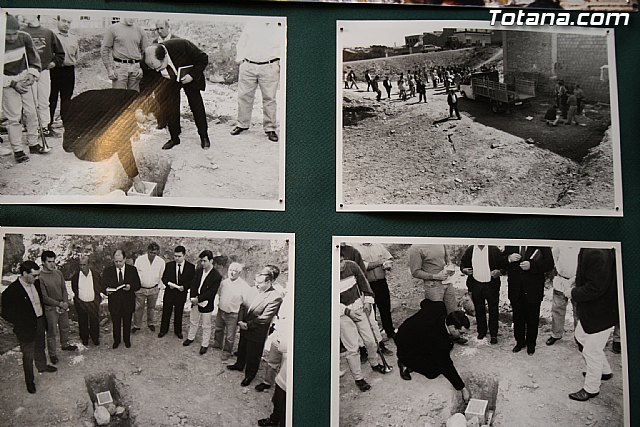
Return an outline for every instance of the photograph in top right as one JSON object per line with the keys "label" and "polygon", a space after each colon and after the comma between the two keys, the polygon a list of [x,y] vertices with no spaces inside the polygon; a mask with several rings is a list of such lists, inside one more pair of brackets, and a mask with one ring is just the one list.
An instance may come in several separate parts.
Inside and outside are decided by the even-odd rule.
{"label": "photograph in top right", "polygon": [[525,27],[514,30],[474,21],[338,21],[337,103],[337,211],[440,211],[615,216],[622,216],[622,200],[617,93],[613,29],[592,29]]}

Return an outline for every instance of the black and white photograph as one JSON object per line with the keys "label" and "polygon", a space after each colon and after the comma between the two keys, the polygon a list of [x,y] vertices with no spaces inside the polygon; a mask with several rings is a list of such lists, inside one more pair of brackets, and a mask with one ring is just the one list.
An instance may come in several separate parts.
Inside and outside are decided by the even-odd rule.
{"label": "black and white photograph", "polygon": [[5,426],[79,425],[142,426],[292,426],[294,270],[295,234],[273,233],[166,230],[42,228],[2,228],[2,280],[0,286],[0,418]]}
{"label": "black and white photograph", "polygon": [[630,426],[629,385],[620,242],[479,239],[408,237],[334,236],[332,258],[332,372],[331,425],[350,427],[376,425],[393,426],[458,427],[483,426]]}
{"label": "black and white photograph", "polygon": [[181,14],[125,11],[6,9],[2,19],[4,43],[4,77],[0,131],[0,201],[4,203],[78,203],[186,206],[266,210],[285,210],[286,17]]}
{"label": "black and white photograph", "polygon": [[337,21],[337,148],[336,211],[435,211],[599,216],[623,216],[618,103],[613,29],[521,26],[514,29],[477,21]]}

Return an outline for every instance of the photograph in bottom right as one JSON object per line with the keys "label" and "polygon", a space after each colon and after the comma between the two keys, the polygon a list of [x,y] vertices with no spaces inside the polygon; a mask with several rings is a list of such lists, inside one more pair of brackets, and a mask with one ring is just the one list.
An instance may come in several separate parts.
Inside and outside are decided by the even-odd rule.
{"label": "photograph in bottom right", "polygon": [[462,426],[521,426],[630,425],[621,246],[619,242],[472,239],[449,238],[333,236],[332,337],[332,425],[349,426],[381,425]]}

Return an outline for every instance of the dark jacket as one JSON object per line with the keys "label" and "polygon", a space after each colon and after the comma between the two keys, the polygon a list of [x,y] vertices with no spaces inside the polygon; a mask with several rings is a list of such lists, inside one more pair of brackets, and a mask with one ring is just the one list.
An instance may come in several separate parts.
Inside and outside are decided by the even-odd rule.
{"label": "dark jacket", "polygon": [[425,298],[421,303],[421,309],[415,314],[404,321],[397,331],[395,338],[398,360],[411,369],[432,380],[442,374],[449,380],[456,390],[461,390],[465,386],[456,369],[450,357],[450,352],[453,347],[453,342],[445,325],[447,313],[444,301],[432,301]]}
{"label": "dark jacket", "polygon": [[[521,261],[510,263],[508,261],[508,255],[520,252],[520,246],[507,246],[503,253],[504,260],[507,264],[508,280],[508,296],[510,300],[517,301],[523,294],[528,302],[542,302],[544,295],[545,274],[554,268],[553,256],[550,247],[527,246],[525,254]],[[531,266],[529,270],[522,270],[518,265],[523,261],[529,261]]]}
{"label": "dark jacket", "polygon": [[[93,282],[94,294],[95,294],[94,303],[98,305],[100,304],[102,300],[101,293],[106,293],[106,288],[103,283],[101,277],[98,272],[97,272],[92,269],[91,270]],[[74,294],[74,304],[81,302],[78,297],[79,280],[80,270],[71,277],[71,287]]]}
{"label": "dark jacket", "polygon": [[198,311],[201,313],[211,313],[214,309],[214,300],[220,286],[222,278],[218,271],[213,267],[205,279],[201,289],[199,289],[204,270],[203,269],[197,270],[191,284],[190,296],[191,298],[198,297],[198,303],[205,301],[209,303],[204,307],[198,306]]}
{"label": "dark jacket", "polygon": [[571,298],[576,308],[579,320],[585,332],[590,334],[600,332],[618,324],[619,320],[615,253],[615,249],[597,249],[583,248],[579,251],[575,287],[571,293]]}
{"label": "dark jacket", "polygon": [[[507,268],[506,260],[497,246],[488,246],[488,258],[490,271],[497,270],[501,270]],[[465,251],[461,259],[460,268],[461,270],[465,268],[472,268],[472,258],[474,245],[470,245]],[[479,283],[472,275],[467,275],[467,287],[470,292],[473,292],[474,286]],[[492,277],[490,281],[491,285],[500,286],[500,277]]]}
{"label": "dark jacket", "polygon": [[[124,269],[124,283],[130,285],[130,290],[126,291],[123,288],[109,295],[108,296],[108,306],[110,312],[116,312],[133,313],[135,310],[135,292],[140,289],[141,285],[137,269],[133,266],[125,264]],[[102,277],[105,288],[109,287],[114,288],[118,287],[117,268],[113,265],[105,268]]]}
{"label": "dark jacket", "polygon": [[[164,272],[162,277],[162,281],[166,286],[164,294],[163,301],[180,301],[184,304],[188,292],[195,276],[196,272],[194,264],[184,260],[181,273],[180,281],[177,280],[176,263],[175,261],[168,262],[165,266]],[[184,292],[169,286],[168,281],[184,287]]]}
{"label": "dark jacket", "polygon": [[274,317],[277,315],[283,300],[282,295],[272,287],[269,290],[256,294],[249,307],[242,307],[238,320],[246,322],[248,329],[241,332],[245,339],[256,342],[262,342],[266,340],[270,326]]}
{"label": "dark jacket", "polygon": [[[32,304],[28,294],[18,279],[11,283],[2,294],[2,317],[14,326],[14,332],[20,342],[30,342],[34,340],[36,336],[37,318]],[[44,316],[44,305],[39,280],[36,280],[34,285],[41,303]]]}
{"label": "dark jacket", "polygon": [[[176,81],[172,81],[171,85],[195,87],[201,91],[205,90],[206,82],[204,71],[208,64],[208,56],[194,44],[188,40],[180,38],[173,38],[162,43],[165,47],[171,61],[177,70],[181,67],[192,66],[187,73],[193,78],[192,82],[185,85]],[[168,79],[164,78],[161,73],[151,69],[143,62],[142,66],[143,72],[143,78],[140,85],[142,97],[146,97],[153,91],[169,83]]]}

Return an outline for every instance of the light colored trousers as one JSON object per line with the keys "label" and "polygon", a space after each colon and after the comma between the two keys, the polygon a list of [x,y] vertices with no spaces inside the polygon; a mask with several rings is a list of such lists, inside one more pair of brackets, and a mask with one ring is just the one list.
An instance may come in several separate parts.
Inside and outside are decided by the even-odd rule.
{"label": "light colored trousers", "polygon": [[200,313],[198,309],[198,304],[192,306],[190,314],[190,325],[188,335],[188,339],[194,341],[200,322],[202,322],[202,347],[208,347],[210,342],[212,326],[212,313]]}
{"label": "light colored trousers", "polygon": [[[553,293],[552,306],[551,310],[552,314],[552,337],[558,339],[562,338],[564,331],[566,308],[570,300],[561,292],[554,289]],[[573,310],[574,329],[578,321],[575,308],[571,302]]]}
{"label": "light colored trousers", "polygon": [[245,61],[241,63],[239,68],[238,89],[238,126],[244,128],[249,128],[251,123],[251,117],[255,96],[255,91],[259,85],[263,101],[263,127],[265,132],[276,131],[276,115],[277,111],[276,94],[279,86],[280,72],[280,67],[279,60],[270,64],[259,65],[250,63]]}
{"label": "light colored trousers", "polygon": [[266,384],[273,385],[275,382],[276,377],[280,369],[283,359],[283,353],[278,350],[279,339],[272,339],[270,347],[265,359],[266,364],[264,376],[262,382]]}
{"label": "light colored trousers", "polygon": [[444,301],[447,314],[448,314],[456,310],[458,305],[457,302],[452,284],[445,284],[441,281],[433,280],[425,280],[424,282],[425,298],[434,301]]}
{"label": "light colored trousers", "polygon": [[225,352],[232,354],[237,329],[238,319],[238,313],[231,313],[218,309],[215,321],[214,334],[214,348],[220,348]]}
{"label": "light colored trousers", "polygon": [[69,345],[68,338],[69,340],[70,327],[69,322],[68,311],[64,311],[63,313],[58,313],[56,307],[46,306],[44,311],[47,321],[47,343],[48,353],[50,357],[56,356],[56,342],[57,330],[59,327],[60,347],[65,347]]}
{"label": "light colored trousers", "polygon": [[346,350],[346,358],[354,380],[359,380],[363,378],[360,361],[359,348],[359,338],[361,337],[364,344],[367,349],[369,362],[372,367],[378,365],[380,362],[377,352],[377,348],[371,326],[367,320],[363,308],[353,309],[353,311],[362,313],[363,321],[354,322],[349,316],[341,315],[340,320],[340,338]]}
{"label": "light colored trousers", "polygon": [[611,368],[605,355],[604,350],[609,337],[614,329],[613,326],[603,331],[591,334],[586,333],[579,321],[575,331],[575,337],[578,342],[583,345],[582,356],[586,364],[586,373],[583,387],[586,392],[593,393],[598,393],[600,388],[601,378],[602,374],[611,374]]}
{"label": "light colored trousers", "polygon": [[44,70],[40,72],[40,76],[37,82],[33,86],[37,101],[37,111],[40,118],[41,125],[44,127],[50,123],[50,119],[49,100],[51,88],[50,75],[50,70]]}
{"label": "light colored trousers", "polygon": [[38,129],[35,103],[33,94],[30,88],[25,94],[21,94],[11,87],[3,87],[2,106],[4,115],[7,119],[6,126],[10,143],[14,152],[24,151],[22,140],[22,127],[21,120],[24,116],[24,123],[27,129],[27,145],[33,146],[38,144]]}
{"label": "light colored trousers", "polygon": [[138,92],[140,91],[140,84],[142,77],[142,70],[139,63],[134,63],[130,64],[124,63],[114,62],[114,71],[117,79],[112,80],[112,89],[127,89],[134,90]]}
{"label": "light colored trousers", "polygon": [[135,293],[136,299],[134,318],[133,326],[141,329],[145,303],[146,303],[147,321],[147,326],[155,326],[155,309],[159,293],[159,287],[157,286],[153,288],[142,288]]}

